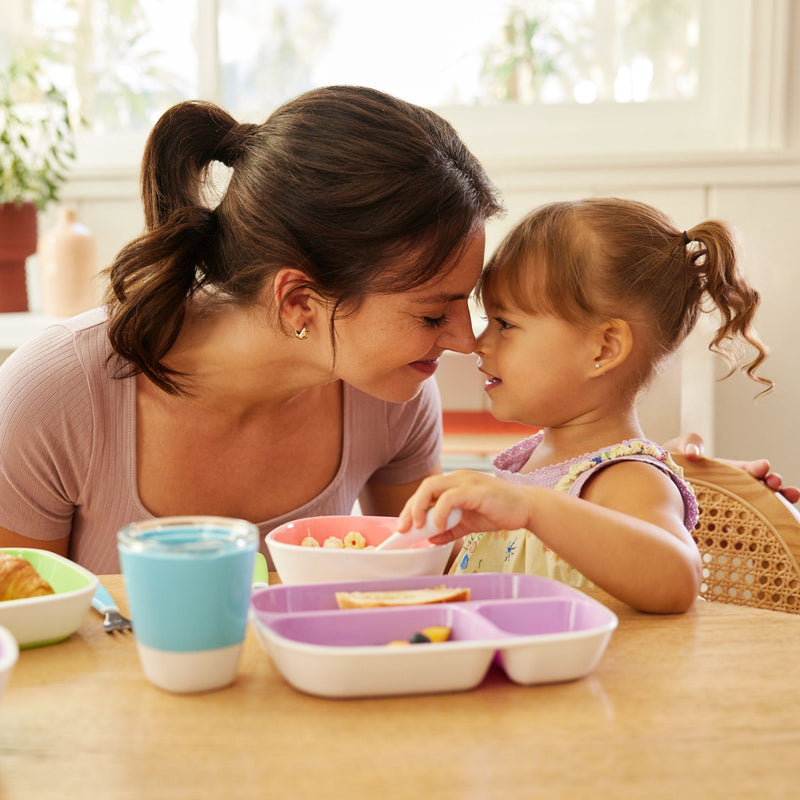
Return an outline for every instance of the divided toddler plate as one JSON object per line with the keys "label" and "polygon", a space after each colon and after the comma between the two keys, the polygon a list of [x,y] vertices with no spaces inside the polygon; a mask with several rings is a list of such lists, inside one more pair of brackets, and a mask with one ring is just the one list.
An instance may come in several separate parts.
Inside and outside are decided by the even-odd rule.
{"label": "divided toddler plate", "polygon": [[[585,676],[596,667],[618,622],[615,613],[579,591],[550,579],[530,575],[486,573],[306,585],[274,586],[253,593],[250,613],[259,642],[286,680],[295,688],[314,695],[337,698],[451,692],[473,689],[483,681],[494,659],[512,682],[523,685],[569,681]],[[471,601],[403,607],[338,610],[335,599],[335,592],[412,589],[444,585],[470,588]],[[407,640],[411,634],[433,625],[452,628],[449,642],[388,647],[390,640]]]}

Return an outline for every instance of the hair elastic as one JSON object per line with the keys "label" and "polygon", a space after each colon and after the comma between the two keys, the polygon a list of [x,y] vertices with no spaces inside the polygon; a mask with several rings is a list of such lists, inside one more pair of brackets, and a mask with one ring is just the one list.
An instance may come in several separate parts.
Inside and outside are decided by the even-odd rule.
{"label": "hair elastic", "polygon": [[688,233],[684,230],[682,233],[684,244],[687,245],[691,242],[691,240],[687,234]]}

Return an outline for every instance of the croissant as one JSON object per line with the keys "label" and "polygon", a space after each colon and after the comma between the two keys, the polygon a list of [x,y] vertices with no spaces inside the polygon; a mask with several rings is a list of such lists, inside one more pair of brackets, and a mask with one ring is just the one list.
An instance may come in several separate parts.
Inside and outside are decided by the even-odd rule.
{"label": "croissant", "polygon": [[34,567],[25,559],[3,553],[0,553],[0,601],[12,600],[54,594],[52,586],[38,574]]}

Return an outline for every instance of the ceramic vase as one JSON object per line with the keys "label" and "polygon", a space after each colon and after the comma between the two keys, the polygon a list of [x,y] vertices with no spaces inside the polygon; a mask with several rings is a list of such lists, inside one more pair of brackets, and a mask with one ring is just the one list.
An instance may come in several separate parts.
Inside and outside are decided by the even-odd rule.
{"label": "ceramic vase", "polygon": [[95,239],[87,227],[76,220],[76,213],[73,208],[63,207],[59,209],[56,225],[41,237],[39,244],[39,260],[41,275],[42,308],[45,313],[59,317],[69,317],[97,306],[97,260]]}

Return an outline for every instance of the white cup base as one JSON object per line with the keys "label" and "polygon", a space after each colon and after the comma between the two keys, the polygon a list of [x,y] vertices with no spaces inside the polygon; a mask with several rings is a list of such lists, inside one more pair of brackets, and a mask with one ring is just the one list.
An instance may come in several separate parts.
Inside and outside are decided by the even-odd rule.
{"label": "white cup base", "polygon": [[236,676],[242,648],[242,644],[208,650],[191,652],[176,652],[159,650],[148,647],[137,641],[138,654],[146,676],[151,683],[170,692],[183,693],[201,692],[222,688],[232,683]]}

